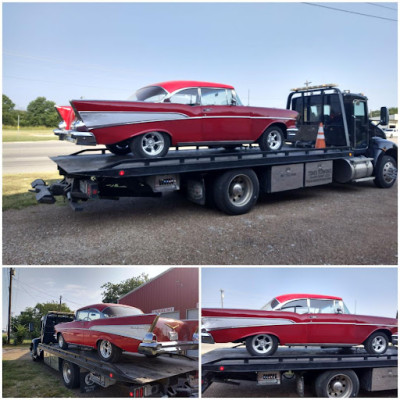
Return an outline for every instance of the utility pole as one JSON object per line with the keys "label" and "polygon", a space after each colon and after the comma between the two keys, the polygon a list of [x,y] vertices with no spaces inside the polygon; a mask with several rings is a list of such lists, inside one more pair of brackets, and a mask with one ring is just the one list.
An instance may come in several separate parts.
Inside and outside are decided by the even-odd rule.
{"label": "utility pole", "polygon": [[60,311],[61,311],[62,301],[62,296],[60,295],[59,310]]}
{"label": "utility pole", "polygon": [[10,273],[9,280],[10,278],[9,293],[9,299],[8,318],[8,327],[7,340],[7,344],[10,344],[11,328],[11,309],[12,289],[12,281],[13,277],[15,274],[15,270],[14,268],[10,268],[9,275]]}
{"label": "utility pole", "polygon": [[224,290],[222,289],[220,289],[221,295],[221,308],[224,308]]}

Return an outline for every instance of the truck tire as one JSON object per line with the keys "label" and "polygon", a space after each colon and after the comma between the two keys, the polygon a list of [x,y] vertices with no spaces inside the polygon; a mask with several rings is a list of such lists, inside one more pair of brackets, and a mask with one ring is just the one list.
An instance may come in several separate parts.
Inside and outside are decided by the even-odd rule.
{"label": "truck tire", "polygon": [[65,360],[62,361],[61,370],[62,376],[64,384],[67,388],[73,389],[79,387],[80,385],[80,373],[79,368],[77,365]]}
{"label": "truck tire", "polygon": [[319,375],[315,381],[315,389],[317,397],[340,397],[344,398],[355,397],[358,395],[360,385],[358,377],[353,370],[334,370],[332,371],[327,371]]}
{"label": "truck tire", "polygon": [[262,151],[277,151],[281,149],[283,145],[284,141],[284,135],[281,129],[276,126],[272,126],[265,131],[262,135],[259,140],[259,146]]}
{"label": "truck tire", "polygon": [[254,356],[269,356],[275,353],[278,346],[278,340],[275,336],[267,334],[260,334],[253,336],[246,338],[246,348],[249,353]]}
{"label": "truck tire", "polygon": [[138,157],[143,158],[149,158],[164,157],[167,153],[171,144],[170,137],[166,134],[162,132],[149,132],[142,135],[133,138],[130,143],[130,147],[133,154]]}
{"label": "truck tire", "polygon": [[128,143],[122,143],[118,144],[119,143],[116,144],[106,145],[106,148],[111,152],[116,155],[125,155],[131,152],[131,151],[130,147]]}
{"label": "truck tire", "polygon": [[60,348],[64,350],[68,349],[68,343],[66,342],[65,341],[62,334],[60,332],[58,335],[58,344]]}
{"label": "truck tire", "polygon": [[251,169],[244,169],[242,170],[234,170],[223,173],[214,180],[213,187],[213,199],[217,208],[227,214],[234,215],[238,215],[246,213],[254,206],[258,198],[259,192],[259,182],[256,173]]}
{"label": "truck tire", "polygon": [[389,188],[393,186],[397,178],[397,165],[396,160],[392,157],[384,154],[378,162],[375,168],[375,178],[374,182],[377,187],[382,188]]}
{"label": "truck tire", "polygon": [[372,334],[371,334],[365,342],[364,345],[365,350],[370,354],[383,354],[386,352],[388,345],[388,338],[386,334],[382,332],[376,332]]}
{"label": "truck tire", "polygon": [[97,349],[99,357],[104,361],[112,363],[117,362],[121,356],[122,352],[122,350],[107,340],[99,340],[98,344],[97,345]]}

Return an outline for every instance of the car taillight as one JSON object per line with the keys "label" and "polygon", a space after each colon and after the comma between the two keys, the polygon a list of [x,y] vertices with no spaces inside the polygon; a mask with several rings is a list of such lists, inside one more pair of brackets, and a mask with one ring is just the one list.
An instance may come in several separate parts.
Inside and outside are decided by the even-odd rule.
{"label": "car taillight", "polygon": [[138,398],[143,398],[144,396],[144,388],[142,387],[138,388],[137,388],[134,390],[129,392],[129,396],[131,397]]}

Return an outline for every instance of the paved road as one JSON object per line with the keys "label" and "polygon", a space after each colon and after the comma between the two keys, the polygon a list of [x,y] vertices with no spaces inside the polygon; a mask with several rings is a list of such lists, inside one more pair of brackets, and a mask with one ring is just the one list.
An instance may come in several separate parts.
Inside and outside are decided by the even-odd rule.
{"label": "paved road", "polygon": [[3,174],[15,174],[33,172],[56,172],[57,168],[55,163],[49,159],[49,157],[64,154],[68,154],[87,148],[92,148],[94,147],[78,146],[72,143],[59,141],[43,141],[41,142],[19,142],[3,143]]}

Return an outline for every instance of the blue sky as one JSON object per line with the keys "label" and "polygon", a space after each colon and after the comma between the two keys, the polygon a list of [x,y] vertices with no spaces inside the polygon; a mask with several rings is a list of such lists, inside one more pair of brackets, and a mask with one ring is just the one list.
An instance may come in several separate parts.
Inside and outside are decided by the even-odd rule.
{"label": "blue sky", "polygon": [[[166,80],[185,79],[205,80],[231,84],[235,86],[243,102],[247,104],[249,92],[251,105],[284,107],[290,88],[303,86],[306,79],[314,84],[337,82],[341,88],[368,95],[372,110],[382,106],[397,106],[397,22],[364,16],[301,3],[62,3],[29,3],[3,3],[3,93],[9,96],[19,108],[24,108],[39,95],[61,104],[67,104],[72,98],[126,99],[138,88],[148,84]],[[320,5],[397,20],[397,3],[314,3]]]}
{"label": "blue sky", "polygon": [[305,293],[329,295],[342,297],[349,310],[358,314],[395,317],[397,310],[398,291],[397,286],[397,269],[381,267],[377,268],[352,268],[348,267],[340,268],[302,268],[298,267],[290,268],[225,268],[203,268],[201,274],[202,278],[201,301],[203,308],[212,307],[221,307],[220,289],[224,289],[224,308],[240,308],[259,309],[275,296],[293,293]]}
{"label": "blue sky", "polygon": [[[108,282],[119,283],[134,276],[138,276],[143,272],[148,274],[151,279],[169,268],[163,267],[151,266],[153,267],[106,267],[102,268],[90,267],[67,268],[55,267],[57,268],[45,267],[36,268],[32,267],[22,268],[16,268],[16,273],[13,279],[12,310],[13,315],[17,315],[27,307],[34,307],[37,303],[50,302],[54,301],[59,302],[59,295],[71,310],[75,310],[79,308],[90,304],[101,303],[102,298],[100,293],[104,290],[99,287]],[[2,328],[6,328],[7,322],[8,308],[9,268],[2,267],[2,302],[3,306],[2,319]]]}

